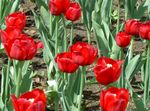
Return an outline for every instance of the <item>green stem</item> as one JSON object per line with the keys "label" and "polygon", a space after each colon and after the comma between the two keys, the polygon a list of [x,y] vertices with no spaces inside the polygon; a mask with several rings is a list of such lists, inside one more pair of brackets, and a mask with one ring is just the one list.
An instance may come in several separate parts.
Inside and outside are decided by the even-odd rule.
{"label": "green stem", "polygon": [[122,47],[120,50],[119,59],[122,60],[124,56],[124,53]]}
{"label": "green stem", "polygon": [[129,53],[128,60],[129,62],[132,58],[133,56],[133,50],[134,38],[132,36],[131,43],[129,49]]}
{"label": "green stem", "polygon": [[56,28],[55,41],[55,57],[57,55],[58,51],[58,18],[56,18]]}
{"label": "green stem", "polygon": [[8,59],[7,72],[6,78],[5,91],[5,97],[7,98],[9,96],[8,93],[9,79],[9,73],[10,69],[11,59],[9,57]]}
{"label": "green stem", "polygon": [[62,18],[64,30],[64,42],[63,40],[64,44],[64,51],[67,51],[67,32],[66,28],[65,19],[63,15],[62,14]]}
{"label": "green stem", "polygon": [[82,67],[81,81],[80,86],[80,90],[78,102],[78,111],[81,111],[81,107],[82,95],[84,87],[85,81],[85,79],[86,67]]}
{"label": "green stem", "polygon": [[128,18],[128,7],[127,0],[125,0],[125,20],[129,19]]}
{"label": "green stem", "polygon": [[120,19],[120,0],[118,0],[118,13],[117,26],[116,33],[120,32],[119,31]]}
{"label": "green stem", "polygon": [[49,28],[50,32],[51,37],[52,35],[52,26],[53,28],[52,21],[52,14],[50,14],[50,30]]}
{"label": "green stem", "polygon": [[74,28],[73,23],[72,21],[71,28],[71,32],[70,43],[70,47],[72,45],[73,41],[73,30]]}
{"label": "green stem", "polygon": [[19,67],[17,72],[18,72],[16,80],[16,92],[15,93],[18,98],[20,95],[20,88],[22,81],[22,65],[23,67],[22,61],[19,61],[18,65],[19,63],[18,67]]}
{"label": "green stem", "polygon": [[91,38],[90,37],[91,33],[90,30],[87,29],[87,33],[88,41],[89,45],[91,42]]}

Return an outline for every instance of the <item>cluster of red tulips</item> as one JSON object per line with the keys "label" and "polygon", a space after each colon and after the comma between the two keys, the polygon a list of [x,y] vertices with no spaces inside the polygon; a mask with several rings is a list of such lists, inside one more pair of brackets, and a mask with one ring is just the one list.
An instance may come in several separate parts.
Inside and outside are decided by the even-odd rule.
{"label": "cluster of red tulips", "polygon": [[22,32],[24,27],[25,27],[26,23],[26,17],[24,13],[20,12],[15,12],[17,13],[10,14],[6,19],[6,29],[5,31],[1,30],[1,39],[4,46],[5,50],[7,54],[11,59],[21,60],[30,60],[34,57],[36,53],[38,48],[43,48],[43,44],[39,41],[40,42],[35,42],[34,39],[28,36]]}
{"label": "cluster of red tulips", "polygon": [[[6,19],[6,29],[5,31],[1,30],[1,39],[4,46],[4,48],[9,58],[11,59],[20,60],[18,61],[30,60],[34,57],[36,53],[38,48],[43,48],[43,46],[42,42],[35,42],[34,39],[28,36],[22,32],[24,27],[25,27],[26,21],[26,17],[24,13],[20,12],[15,12],[17,13],[10,14]],[[27,92],[23,94],[18,98],[14,95],[11,95],[11,97],[14,107],[15,111],[45,111],[46,107],[46,96],[42,90],[38,89],[35,89],[30,92]]]}
{"label": "cluster of red tulips", "polygon": [[68,73],[72,73],[76,71],[79,65],[84,66],[92,64],[95,60],[96,59],[98,50],[92,46],[86,43],[82,42],[78,42],[74,44],[70,47],[69,52],[65,52],[58,54],[55,60],[57,62],[58,66],[59,69],[64,72]]}
{"label": "cluster of red tulips", "polygon": [[124,31],[120,31],[116,36],[116,42],[118,46],[123,47],[123,48],[128,46],[129,45],[131,40],[131,36],[139,36],[143,39],[148,40],[150,40],[150,21],[145,22],[143,23],[139,21],[134,19],[132,19],[128,20],[125,24]]}
{"label": "cluster of red tulips", "polygon": [[[92,64],[96,59],[98,50],[92,46],[86,43],[82,42],[77,42],[70,47],[69,52],[65,52],[58,54],[55,60],[57,63],[58,67],[62,72],[71,73],[75,72],[80,64],[80,66],[84,66]],[[108,58],[104,57],[100,57],[102,58],[99,58],[97,64],[94,68],[94,72],[97,80],[100,84],[105,85],[109,85],[109,84],[114,82],[117,81],[120,76],[122,67],[121,69],[122,61],[120,60],[115,60]],[[103,110],[104,111],[109,111],[118,109],[116,110],[118,111],[125,111],[129,98],[129,94],[127,90],[127,89],[122,88],[120,89],[113,87],[110,88],[104,91],[102,91],[100,98],[100,104]]]}
{"label": "cluster of red tulips", "polygon": [[55,15],[56,16],[61,16],[59,15],[64,14],[66,19],[71,21],[75,21],[79,19],[81,16],[81,9],[80,4],[76,2],[72,2],[69,0],[50,0],[49,2],[49,6],[51,14]]}
{"label": "cluster of red tulips", "polygon": [[[76,43],[69,47],[69,51],[68,52],[64,52],[57,54],[55,60],[60,71],[67,73],[73,73],[77,70],[79,66],[84,66],[91,65],[96,60],[98,53],[98,49],[93,47],[93,46],[88,44],[84,42],[76,42]],[[122,61],[120,60],[114,60],[110,58],[102,57],[98,59],[97,64],[94,68],[94,71],[96,79],[100,84],[104,85],[108,85],[116,81],[117,81],[121,74],[122,68],[121,69]],[[127,89],[121,88],[120,89],[113,87],[111,87],[107,89],[102,91],[100,97],[100,105],[102,109],[102,111],[125,111],[129,100],[129,93]],[[50,11],[52,15],[58,16],[62,14],[64,14],[66,18],[67,19],[73,21],[77,20],[80,18],[81,14],[81,9],[79,4],[75,2],[70,3],[70,0],[50,0],[49,5]],[[127,40],[128,38],[130,42],[130,37],[126,36]],[[122,46],[125,47],[126,44]]]}

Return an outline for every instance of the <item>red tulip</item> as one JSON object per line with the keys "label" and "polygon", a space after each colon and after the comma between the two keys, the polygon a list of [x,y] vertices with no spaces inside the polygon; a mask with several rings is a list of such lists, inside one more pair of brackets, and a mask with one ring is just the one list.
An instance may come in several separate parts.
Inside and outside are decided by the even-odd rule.
{"label": "red tulip", "polygon": [[9,39],[10,34],[6,34],[8,33],[4,31],[1,31],[1,36],[2,42],[4,46],[5,50],[7,54],[11,59],[22,60],[30,60],[34,57],[36,53],[38,48],[43,48],[43,45],[40,45],[43,43],[39,42],[34,42],[33,38],[29,37],[28,36],[24,34],[20,34],[19,37],[14,38],[16,39]]}
{"label": "red tulip", "polygon": [[12,102],[14,107],[15,111],[45,111],[46,109],[46,96],[42,90],[38,89],[35,89],[30,92],[27,92],[23,94],[18,98],[17,99],[15,95],[11,95]]}
{"label": "red tulip", "polygon": [[71,3],[70,4],[70,5],[65,14],[66,19],[70,20],[71,21],[75,21],[79,19],[80,19],[81,15],[81,8],[79,3],[75,2]]}
{"label": "red tulip", "polygon": [[56,58],[55,59],[56,63],[57,62],[58,67],[62,72],[71,73],[75,72],[77,70],[78,66],[77,63],[76,65],[72,59],[72,56],[70,52],[64,52],[59,54],[58,54]]}
{"label": "red tulip", "polygon": [[14,28],[15,29],[16,28],[22,30],[23,30],[24,26],[25,28],[26,22],[26,17],[24,13],[22,12],[17,12],[13,13],[9,15],[8,16],[6,19],[6,27],[9,28]]}
{"label": "red tulip", "polygon": [[74,44],[70,47],[70,51],[72,54],[72,58],[76,64],[83,66],[92,64],[95,60],[97,56],[98,52],[98,50],[91,45],[88,44],[84,42],[78,42]]}
{"label": "red tulip", "polygon": [[50,0],[49,3],[49,7],[50,11],[53,15],[58,16],[63,13],[65,13],[68,8],[70,4],[70,0]]}
{"label": "red tulip", "polygon": [[145,23],[144,23],[140,25],[139,32],[140,37],[147,40],[150,40],[150,21]]}
{"label": "red tulip", "polygon": [[124,32],[119,32],[116,36],[116,42],[119,47],[123,47],[123,48],[128,46],[130,43],[131,39],[131,35],[128,34]]}
{"label": "red tulip", "polygon": [[22,33],[22,31],[21,30],[16,28],[14,29],[10,28],[6,28],[6,33],[7,33],[9,38],[7,39],[13,40],[17,38],[19,38]]}
{"label": "red tulip", "polygon": [[100,95],[100,105],[102,109],[102,111],[125,111],[129,100],[129,93],[127,89],[121,88],[119,89],[114,87],[110,87],[112,88],[109,88],[106,90],[105,91],[103,90]]}
{"label": "red tulip", "polygon": [[141,22],[138,21],[134,19],[131,19],[127,21],[125,25],[125,32],[132,35],[138,35],[139,31],[139,29]]}
{"label": "red tulip", "polygon": [[121,69],[122,61],[118,60],[114,60],[109,58],[103,57],[102,57],[98,59],[98,63],[97,64],[94,68],[94,72],[97,80],[100,84],[105,85],[107,85],[116,81],[120,77],[121,71],[122,67]]}

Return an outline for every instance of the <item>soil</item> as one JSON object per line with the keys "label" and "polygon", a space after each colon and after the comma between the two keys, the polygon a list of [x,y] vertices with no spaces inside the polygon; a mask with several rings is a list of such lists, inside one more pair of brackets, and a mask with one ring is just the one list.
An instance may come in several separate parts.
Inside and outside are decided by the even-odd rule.
{"label": "soil", "polygon": [[[84,99],[83,103],[85,108],[85,111],[98,111],[100,110],[99,105],[99,97],[100,93],[99,93],[104,87],[100,85],[96,84],[91,84],[93,85],[87,85],[84,90],[83,95],[84,93]],[[45,64],[43,59],[42,58],[42,52],[40,49],[36,55],[36,57],[31,61],[33,61],[31,65],[33,70],[37,72],[35,77],[34,78],[34,87],[46,87],[46,84],[47,76],[44,75],[45,72],[46,74],[47,69],[46,64]],[[25,33],[34,38],[37,40],[39,40],[38,35],[39,37],[39,34],[35,26],[33,15],[31,9],[37,9],[37,8],[34,3],[27,1],[29,0],[24,0],[24,3],[21,4],[21,8],[20,10],[24,12],[27,16],[27,24],[24,30],[24,34]],[[134,47],[134,50],[136,54],[138,53],[142,53],[145,47],[141,42],[140,40],[136,40]],[[81,23],[81,27],[78,28],[77,27],[75,32],[81,36],[85,36],[86,35],[86,31],[85,30]],[[0,53],[0,64],[7,64],[7,56],[4,51],[3,53]],[[130,107],[128,111],[132,111],[131,110],[134,106],[135,105],[131,102],[130,101],[129,107]],[[92,78],[90,79],[94,78],[93,74],[91,73],[87,75],[87,79]],[[140,77],[138,75],[136,79],[140,81]],[[2,68],[2,65],[0,65],[0,72]],[[0,74],[1,76],[1,71]]]}

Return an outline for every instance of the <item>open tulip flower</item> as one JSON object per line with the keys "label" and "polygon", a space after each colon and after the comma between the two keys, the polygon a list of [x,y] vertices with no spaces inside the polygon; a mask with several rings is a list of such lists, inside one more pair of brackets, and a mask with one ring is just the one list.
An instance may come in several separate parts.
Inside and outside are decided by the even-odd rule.
{"label": "open tulip flower", "polygon": [[127,89],[121,88],[120,89],[113,87],[109,88],[107,90],[103,90],[100,95],[100,105],[102,109],[102,111],[125,111],[129,100],[129,93]]}
{"label": "open tulip flower", "polygon": [[123,48],[127,47],[130,43],[131,39],[131,35],[128,34],[124,32],[120,31],[116,36],[116,42],[118,46]]}
{"label": "open tulip flower", "polygon": [[139,34],[141,38],[148,40],[150,40],[150,21],[149,21],[145,23],[143,23],[141,24],[139,30]]}
{"label": "open tulip flower", "polygon": [[[34,42],[34,39],[24,34],[20,34],[17,38],[12,39],[11,40],[9,36],[13,34],[7,34],[7,32],[3,31],[1,31],[1,36],[2,42],[4,46],[6,52],[8,56],[12,59],[21,60],[21,61],[26,60],[30,60],[34,57],[36,53],[38,48],[43,48],[43,44],[40,42]],[[18,36],[18,33],[17,34]]]}
{"label": "open tulip flower", "polygon": [[128,20],[125,24],[125,28],[124,28],[126,33],[133,35],[134,35],[134,36],[139,34],[139,29],[141,22],[138,22],[140,21],[133,19]]}
{"label": "open tulip flower", "polygon": [[26,17],[24,13],[22,12],[17,12],[13,13],[9,15],[8,16],[6,19],[6,27],[9,28],[16,28],[22,30],[23,30],[24,26],[25,28],[26,22]]}
{"label": "open tulip flower", "polygon": [[107,85],[116,81],[120,77],[122,66],[121,68],[122,62],[123,61],[118,60],[114,60],[110,58],[102,57],[100,59],[99,57],[97,64],[94,68],[94,72],[97,80],[100,84],[105,85]]}
{"label": "open tulip flower", "polygon": [[78,66],[76,63],[74,63],[73,59],[72,61],[72,56],[70,52],[64,52],[59,54],[58,54],[55,59],[55,60],[57,63],[58,67],[62,72],[71,73],[75,72],[77,70]]}
{"label": "open tulip flower", "polygon": [[35,89],[30,92],[27,92],[23,94],[18,98],[14,95],[11,95],[11,98],[15,111],[45,111],[46,109],[46,96],[42,90],[38,89]]}
{"label": "open tulip flower", "polygon": [[80,4],[76,2],[72,2],[71,4],[70,2],[70,5],[65,14],[66,19],[70,20],[71,21],[75,21],[79,19],[80,19],[81,15],[81,9]]}
{"label": "open tulip flower", "polygon": [[52,14],[56,16],[58,16],[62,14],[63,13],[65,13],[68,8],[70,4],[70,0],[50,0],[49,3],[49,7],[51,14]]}
{"label": "open tulip flower", "polygon": [[91,45],[88,44],[84,42],[78,42],[74,44],[70,47],[70,51],[72,54],[72,58],[75,63],[82,66],[88,65],[92,64],[95,60],[97,56],[98,52],[97,48],[95,48]]}

